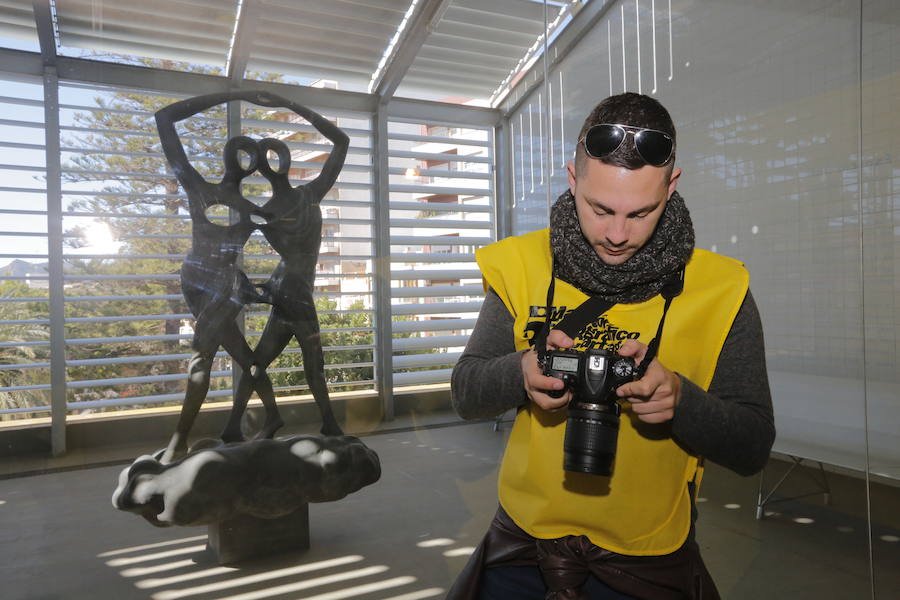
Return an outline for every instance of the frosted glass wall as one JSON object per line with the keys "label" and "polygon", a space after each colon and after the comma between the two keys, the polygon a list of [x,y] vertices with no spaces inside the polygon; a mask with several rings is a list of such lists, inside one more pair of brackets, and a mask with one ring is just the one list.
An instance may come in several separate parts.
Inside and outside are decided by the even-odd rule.
{"label": "frosted glass wall", "polygon": [[[861,208],[863,228],[862,246],[864,271],[863,298],[868,439],[871,471],[876,481],[882,481],[878,474],[888,474],[892,483],[900,478],[900,443],[897,436],[900,431],[900,392],[900,281],[900,114],[900,4],[894,0],[863,1],[861,48],[861,129],[862,169]],[[891,598],[900,595],[900,588],[895,577],[900,541],[897,524],[897,502],[874,485],[871,491],[872,554],[875,589],[877,598]],[[892,522],[895,528],[888,532],[883,524]]]}
{"label": "frosted glass wall", "polygon": [[[900,475],[900,372],[898,368],[900,239],[900,170],[896,161],[900,135],[900,5],[892,0],[707,1],[699,0],[621,0],[607,3],[601,16],[570,53],[549,68],[547,81],[523,98],[508,98],[512,170],[513,234],[546,227],[549,203],[567,188],[564,162],[571,160],[582,121],[598,100],[627,90],[654,95],[670,110],[678,129],[678,166],[685,171],[678,186],[691,212],[699,246],[742,260],[751,272],[751,289],[762,314],[778,435],[776,452],[815,459],[862,482],[843,499],[849,510],[828,512],[819,525],[835,536],[846,532],[840,569],[818,579],[823,598],[863,598],[870,593],[865,481],[867,470],[875,482],[897,485]],[[739,552],[740,545],[716,548],[725,561],[747,560],[744,582],[725,582],[724,597],[739,598],[766,580],[763,570],[773,561],[786,568],[801,556],[782,556],[764,528],[760,538]],[[897,556],[896,517],[873,493],[871,533],[877,591],[891,598],[897,589],[879,586],[879,557]]]}

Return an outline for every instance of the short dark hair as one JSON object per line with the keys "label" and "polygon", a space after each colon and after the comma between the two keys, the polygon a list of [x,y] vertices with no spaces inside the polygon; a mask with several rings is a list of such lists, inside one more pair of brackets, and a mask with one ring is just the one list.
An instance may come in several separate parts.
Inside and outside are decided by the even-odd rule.
{"label": "short dark hair", "polygon": [[[605,123],[620,124],[659,130],[669,134],[675,144],[676,137],[675,126],[668,112],[660,102],[650,96],[629,92],[608,97],[599,103],[586,118],[579,133],[575,157],[575,165],[576,175],[580,175],[583,170],[585,160],[589,158],[581,141],[590,127],[597,124]],[[618,150],[598,160],[604,163],[631,169],[639,169],[647,164],[636,151],[633,141],[633,136],[626,136],[629,138]],[[670,169],[674,166],[675,149],[668,164]]]}

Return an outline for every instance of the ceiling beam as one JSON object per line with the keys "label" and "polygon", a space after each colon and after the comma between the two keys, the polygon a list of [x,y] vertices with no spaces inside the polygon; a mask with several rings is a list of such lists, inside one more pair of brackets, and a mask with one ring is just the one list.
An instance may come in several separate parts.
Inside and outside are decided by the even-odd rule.
{"label": "ceiling beam", "polygon": [[[231,87],[227,78],[221,76],[177,71],[59,56],[57,66],[60,80],[74,81],[190,96],[226,91]],[[453,125],[469,125],[477,127],[490,127],[500,122],[500,110],[494,109],[413,99],[393,98],[381,111],[392,118],[417,122],[442,122]],[[309,106],[370,115],[379,110],[377,97],[373,94],[269,82],[243,80],[242,86],[269,91]],[[43,73],[40,53],[0,48],[0,71],[6,79],[12,76],[41,77]]]}
{"label": "ceiling beam", "polygon": [[[548,47],[547,54],[553,57],[547,67],[548,72],[563,61],[579,42],[608,11],[614,5],[614,0],[592,0],[581,6],[568,25]],[[543,83],[543,60],[537,60],[519,79],[506,95],[508,99],[514,92],[518,91],[518,99],[503,111],[506,116],[515,112],[527,99],[532,91]]]}
{"label": "ceiling beam", "polygon": [[421,0],[421,4],[415,10],[381,74],[372,89],[374,94],[380,98],[381,103],[387,103],[392,97],[425,41],[440,21],[450,4],[451,0]]}
{"label": "ceiling beam", "polygon": [[243,0],[241,11],[236,17],[234,40],[229,54],[227,77],[232,85],[238,86],[243,79],[247,66],[253,38],[256,32],[260,11],[259,0]]}
{"label": "ceiling beam", "polygon": [[57,44],[53,22],[50,0],[33,0],[32,5],[41,52],[42,60],[44,66],[52,66],[56,64],[57,54],[56,52]]}
{"label": "ceiling beam", "polygon": [[385,111],[391,120],[399,120],[417,123],[427,123],[433,125],[445,124],[452,126],[492,127],[501,122],[501,115],[499,110],[489,108],[394,97],[385,106]]}
{"label": "ceiling beam", "polygon": [[32,77],[42,77],[44,72],[42,61],[42,57],[39,53],[17,50],[0,48],[0,73],[7,74],[7,73],[27,76]]}
{"label": "ceiling beam", "polygon": [[[186,72],[62,56],[57,56],[56,65],[60,80],[114,86],[190,96],[233,90],[228,79],[223,76]],[[244,80],[241,86],[269,91],[309,106],[333,108],[337,111],[367,115],[376,111],[378,99],[373,95],[356,92],[318,88],[271,82]],[[40,54],[21,50],[0,48],[0,73],[40,77],[44,74]]]}

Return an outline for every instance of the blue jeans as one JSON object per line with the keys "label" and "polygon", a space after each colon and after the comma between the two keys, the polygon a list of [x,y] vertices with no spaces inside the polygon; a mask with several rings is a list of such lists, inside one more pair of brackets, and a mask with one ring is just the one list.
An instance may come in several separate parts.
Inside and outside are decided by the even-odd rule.
{"label": "blue jeans", "polygon": [[[485,568],[479,592],[479,600],[543,600],[547,590],[539,567],[505,567]],[[585,585],[585,589],[591,600],[638,600],[633,597],[618,592],[612,589],[595,577],[590,575]]]}

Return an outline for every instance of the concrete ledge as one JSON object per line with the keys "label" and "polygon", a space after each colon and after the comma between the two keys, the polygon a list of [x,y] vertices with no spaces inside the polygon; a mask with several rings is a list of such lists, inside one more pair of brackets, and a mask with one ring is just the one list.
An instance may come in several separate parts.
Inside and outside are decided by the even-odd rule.
{"label": "concrete ledge", "polygon": [[[180,407],[164,407],[133,410],[69,417],[66,426],[67,453],[88,450],[100,450],[107,447],[137,446],[164,447],[177,424]],[[373,392],[333,393],[331,400],[337,418],[348,434],[361,435],[384,428],[383,403]],[[0,459],[19,457],[51,456],[49,419],[41,419],[18,425],[14,421],[5,423],[0,429]],[[397,391],[394,396],[395,416],[420,420],[431,413],[451,411],[449,386],[420,386]],[[317,433],[320,425],[319,413],[313,399],[309,396],[278,401],[279,410],[286,424],[277,434]],[[190,433],[192,442],[204,438],[218,438],[232,409],[230,401],[203,406]],[[256,401],[250,404],[244,419],[247,435],[253,436],[264,420],[264,412],[260,403]]]}

